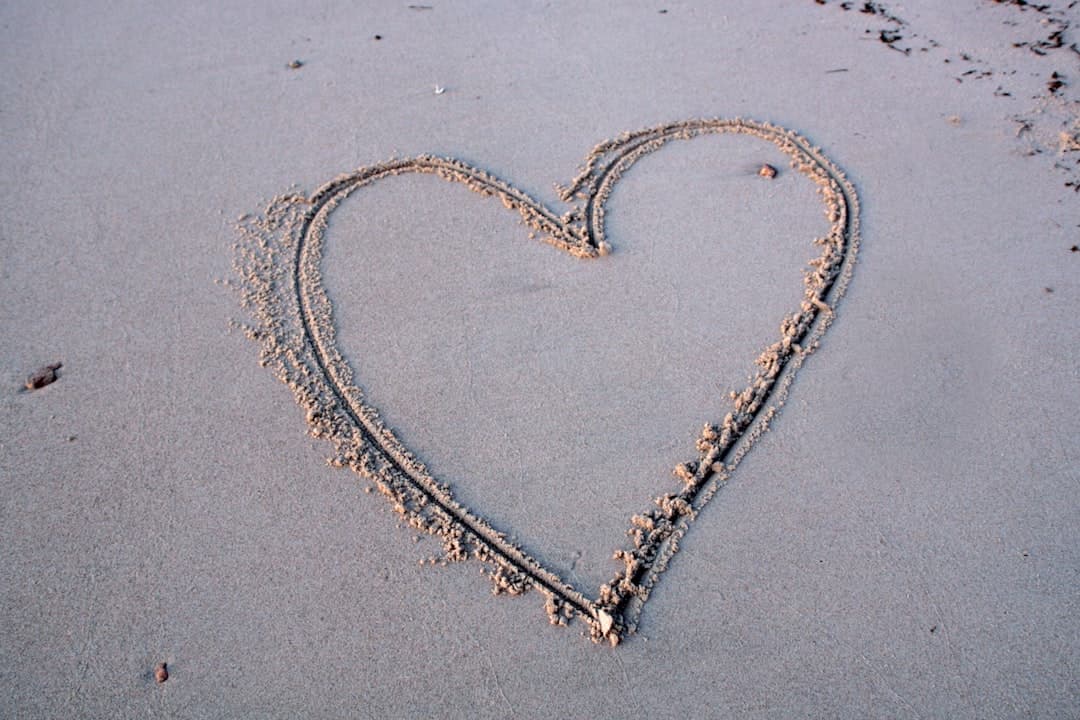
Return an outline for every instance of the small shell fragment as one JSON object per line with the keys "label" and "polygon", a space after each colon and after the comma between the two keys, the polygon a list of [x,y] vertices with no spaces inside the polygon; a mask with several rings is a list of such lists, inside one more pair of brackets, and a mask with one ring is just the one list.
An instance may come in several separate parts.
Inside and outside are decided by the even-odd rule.
{"label": "small shell fragment", "polygon": [[597,615],[600,625],[601,634],[605,636],[608,635],[613,626],[614,618],[604,610],[601,609],[597,611]]}
{"label": "small shell fragment", "polygon": [[769,179],[775,178],[777,174],[777,169],[773,166],[769,164],[764,164],[759,168],[758,174],[763,177]]}

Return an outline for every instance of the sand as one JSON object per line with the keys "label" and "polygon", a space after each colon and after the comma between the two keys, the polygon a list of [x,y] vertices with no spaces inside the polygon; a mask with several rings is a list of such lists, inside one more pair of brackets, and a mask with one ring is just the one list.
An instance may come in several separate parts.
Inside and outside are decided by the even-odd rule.
{"label": "sand", "polygon": [[[1067,717],[1077,708],[1077,423],[1077,92],[1076,11],[1065,3],[806,3],[525,4],[513,12],[491,4],[274,7],[3,7],[0,48],[11,71],[2,78],[2,354],[0,714],[12,717],[463,717],[616,716]],[[810,138],[851,183],[840,195],[860,227],[836,236],[831,200],[770,141],[728,132],[663,144],[601,193],[594,169],[637,136],[615,133],[708,117],[748,118]],[[296,380],[313,359],[277,286],[240,307],[233,289],[237,217],[248,214],[246,290],[289,266],[262,212],[276,196],[286,231],[312,200],[332,200],[358,169],[406,169],[323,205],[302,278],[317,344],[333,371]],[[833,260],[824,262],[829,293],[804,268],[861,237],[858,265],[838,305]],[[608,136],[582,186],[551,187],[580,167],[582,151]],[[384,434],[366,432],[324,394],[329,382]],[[417,513],[415,487],[440,496],[443,518]],[[418,486],[377,465],[392,453]],[[32,374],[59,363],[53,382],[27,389]],[[593,223],[563,214],[594,199]],[[776,331],[793,312],[812,324]],[[775,384],[750,396],[761,371]]]}

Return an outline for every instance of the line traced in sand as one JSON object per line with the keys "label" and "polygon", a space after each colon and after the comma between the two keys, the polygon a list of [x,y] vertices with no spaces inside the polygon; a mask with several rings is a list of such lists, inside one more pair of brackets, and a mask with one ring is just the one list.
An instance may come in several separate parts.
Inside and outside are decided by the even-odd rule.
{"label": "line traced in sand", "polygon": [[[859,243],[858,200],[854,189],[841,170],[806,139],[779,126],[743,119],[708,119],[677,122],[622,135],[595,147],[572,182],[559,193],[569,208],[562,216],[501,179],[459,160],[425,155],[388,161],[337,177],[308,197],[293,194],[276,197],[261,215],[240,222],[235,264],[241,301],[254,322],[242,326],[246,334],[261,345],[260,361],[291,388],[297,401],[306,411],[311,434],[333,442],[332,465],[349,467],[378,488],[411,526],[440,538],[446,562],[474,558],[486,563],[496,593],[520,594],[533,587],[543,592],[550,621],[561,625],[580,615],[594,640],[608,639],[613,645],[636,628],[641,610],[693,520],[728,478],[783,404],[796,372],[819,343],[850,280]],[[383,178],[408,173],[434,174],[485,196],[497,197],[548,243],[578,258],[599,258],[611,250],[605,234],[605,205],[619,179],[635,162],[672,141],[725,133],[743,134],[770,142],[791,158],[791,166],[817,183],[831,227],[828,234],[813,241],[823,249],[804,272],[805,293],[798,309],[782,320],[780,338],[757,357],[758,371],[744,391],[731,394],[732,409],[719,424],[707,423],[696,441],[698,457],[674,468],[683,488],[654,498],[654,508],[631,518],[632,547],[615,551],[624,568],[591,599],[511,541],[474,511],[459,504],[448,486],[438,481],[400,441],[365,399],[336,343],[332,304],[323,286],[321,268],[323,242],[330,214],[352,193]]]}

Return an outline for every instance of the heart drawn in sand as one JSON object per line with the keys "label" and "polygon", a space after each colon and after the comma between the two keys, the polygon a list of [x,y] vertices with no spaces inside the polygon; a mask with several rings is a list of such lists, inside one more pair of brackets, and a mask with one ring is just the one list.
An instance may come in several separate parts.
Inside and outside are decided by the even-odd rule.
{"label": "heart drawn in sand", "polygon": [[[330,181],[309,197],[293,194],[276,198],[262,215],[242,220],[235,262],[242,302],[255,321],[243,328],[261,347],[261,363],[274,369],[306,410],[311,433],[334,443],[333,465],[348,466],[375,485],[411,525],[441,538],[447,560],[477,559],[487,564],[497,592],[517,594],[535,588],[547,596],[546,610],[552,623],[564,624],[577,615],[587,623],[593,640],[607,639],[613,644],[635,629],[642,608],[693,520],[728,478],[783,403],[796,372],[818,344],[851,277],[859,240],[857,194],[840,169],[804,138],[781,127],[755,121],[711,119],[679,122],[625,134],[595,147],[570,185],[559,190],[569,209],[560,215],[506,182],[459,160],[429,156],[393,160],[361,169]],[[714,422],[707,421],[696,442],[697,455],[674,468],[681,487],[654,498],[651,508],[629,520],[632,545],[614,552],[624,567],[591,598],[509,540],[480,515],[456,501],[450,487],[438,481],[381,420],[376,409],[367,403],[335,341],[332,303],[322,283],[321,261],[328,216],[351,194],[386,177],[408,173],[434,174],[485,196],[495,196],[552,245],[580,259],[598,259],[611,250],[605,236],[604,206],[621,175],[640,159],[672,141],[725,133],[751,136],[772,143],[790,158],[792,167],[817,183],[831,230],[813,241],[822,251],[806,268],[803,299],[781,322],[779,337],[758,355],[756,374],[745,389],[731,395],[732,411]]]}

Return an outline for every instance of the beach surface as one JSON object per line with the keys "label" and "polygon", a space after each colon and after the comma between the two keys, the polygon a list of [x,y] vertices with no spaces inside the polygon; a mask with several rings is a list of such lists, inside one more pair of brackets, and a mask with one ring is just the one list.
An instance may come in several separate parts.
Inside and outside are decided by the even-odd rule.
{"label": "beach surface", "polygon": [[[1080,324],[1080,6],[1069,2],[619,2],[352,4],[7,3],[0,17],[0,297],[0,717],[461,717],[1075,717],[1080,703]],[[795,349],[801,365],[764,433],[700,507],[639,611],[612,630],[589,607],[561,627],[537,581],[523,594],[508,566],[455,555],[458,520],[443,525],[405,506],[359,453],[361,432],[329,421],[290,344],[306,297],[259,284],[292,261],[288,251],[251,265],[282,227],[268,210],[307,207],[334,177],[423,156],[453,157],[557,214],[573,209],[562,196],[595,145],[629,132],[702,118],[748,119],[805,136],[851,182],[860,244],[844,298],[827,297],[820,345]],[[672,468],[697,458],[704,425],[720,425],[805,293],[804,273],[834,227],[828,189],[768,137],[726,132],[667,143],[623,172],[605,202],[605,248],[546,242],[541,222],[461,181],[408,170],[362,186],[331,209],[313,273],[331,314],[319,335],[352,376],[335,384],[377,413],[395,442],[472,516],[591,604],[622,567],[631,520],[682,483]]]}

